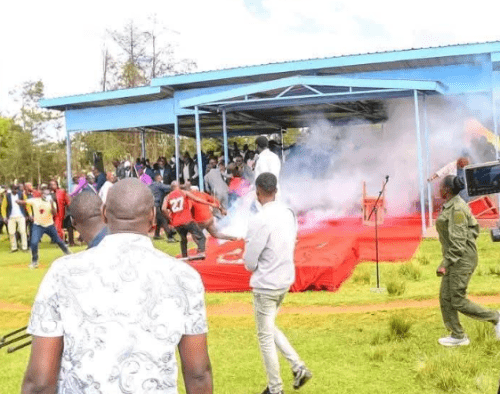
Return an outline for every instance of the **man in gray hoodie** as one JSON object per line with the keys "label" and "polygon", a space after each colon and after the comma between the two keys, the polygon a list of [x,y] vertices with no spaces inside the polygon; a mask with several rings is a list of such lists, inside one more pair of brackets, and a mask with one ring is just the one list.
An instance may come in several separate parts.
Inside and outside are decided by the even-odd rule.
{"label": "man in gray hoodie", "polygon": [[248,228],[244,258],[246,269],[253,272],[250,282],[254,297],[254,306],[258,339],[268,379],[268,385],[262,394],[268,394],[283,393],[283,385],[280,375],[280,370],[277,350],[279,350],[291,365],[294,378],[293,387],[297,389],[304,385],[312,375],[282,332],[274,325],[278,309],[289,289],[295,280],[294,254],[297,232],[297,225],[294,213],[285,204],[275,200],[277,189],[277,177],[271,173],[266,172],[259,175],[255,182],[258,202],[262,205],[262,209],[250,219]]}

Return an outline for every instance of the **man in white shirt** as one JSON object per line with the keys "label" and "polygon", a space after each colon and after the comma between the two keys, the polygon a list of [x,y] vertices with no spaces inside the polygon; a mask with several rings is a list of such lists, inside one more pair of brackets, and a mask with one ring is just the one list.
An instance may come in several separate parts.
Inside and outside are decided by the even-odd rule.
{"label": "man in white shirt", "polygon": [[117,181],[117,179],[113,172],[108,172],[106,176],[106,181],[101,188],[99,192],[99,196],[104,204],[106,201],[107,195],[110,189]]}
{"label": "man in white shirt", "polygon": [[259,136],[256,140],[256,150],[258,154],[258,158],[256,162],[255,167],[254,173],[255,179],[261,174],[265,172],[269,172],[275,175],[279,182],[280,173],[281,169],[281,162],[278,156],[274,153],[269,150],[268,145],[268,139],[264,136]]}
{"label": "man in white shirt", "polygon": [[27,331],[33,335],[32,351],[22,388],[22,394],[47,392],[60,394],[78,391],[112,394],[147,393],[177,394],[177,374],[176,347],[179,351],[187,394],[199,393],[212,394],[212,376],[207,347],[207,326],[203,284],[199,275],[192,267],[155,249],[147,234],[154,224],[154,201],[150,190],[137,179],[124,179],[110,189],[102,214],[111,232],[96,247],[55,261],[43,279],[36,297]]}
{"label": "man in white shirt", "polygon": [[257,199],[262,206],[261,210],[250,219],[246,240],[246,247],[244,259],[246,269],[253,272],[251,277],[250,284],[253,290],[255,315],[257,326],[257,334],[269,384],[262,394],[283,393],[277,349],[279,350],[291,365],[294,378],[294,389],[300,388],[313,376],[285,336],[275,325],[275,319],[280,305],[295,280],[294,254],[297,231],[297,225],[294,213],[280,201],[276,201],[277,179],[274,174],[266,172],[259,175],[256,181]]}

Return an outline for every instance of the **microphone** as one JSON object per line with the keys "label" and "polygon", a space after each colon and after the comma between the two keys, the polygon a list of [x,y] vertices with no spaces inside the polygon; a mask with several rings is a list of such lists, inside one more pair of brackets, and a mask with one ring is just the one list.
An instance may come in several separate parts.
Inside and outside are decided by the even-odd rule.
{"label": "microphone", "polygon": [[389,175],[388,174],[385,178],[387,183],[389,180]]}

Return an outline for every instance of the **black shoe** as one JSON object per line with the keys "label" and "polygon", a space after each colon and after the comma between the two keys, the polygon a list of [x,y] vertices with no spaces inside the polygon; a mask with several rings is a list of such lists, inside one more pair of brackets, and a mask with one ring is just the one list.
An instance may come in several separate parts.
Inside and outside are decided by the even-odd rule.
{"label": "black shoe", "polygon": [[293,384],[293,388],[297,390],[298,389],[304,385],[308,380],[312,378],[312,374],[310,370],[308,370],[305,366],[301,366],[299,370],[295,372],[293,371],[292,371],[294,378]]}
{"label": "black shoe", "polygon": [[10,253],[14,253],[19,251],[19,249],[14,249],[16,250],[11,250]]}
{"label": "black shoe", "polygon": [[[267,388],[260,394],[271,394],[270,389],[269,391],[269,387],[265,387]],[[284,394],[284,391],[283,390],[278,393],[276,394]]]}
{"label": "black shoe", "polygon": [[153,240],[161,240],[162,238],[163,237],[157,236],[153,236]]}

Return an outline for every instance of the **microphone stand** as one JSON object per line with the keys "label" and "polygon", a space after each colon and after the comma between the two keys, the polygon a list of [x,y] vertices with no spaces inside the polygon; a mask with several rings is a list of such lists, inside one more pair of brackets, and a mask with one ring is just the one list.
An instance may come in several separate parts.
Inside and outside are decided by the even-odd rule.
{"label": "microphone stand", "polygon": [[367,220],[369,221],[374,213],[375,215],[375,235],[376,257],[376,271],[377,285],[376,289],[372,289],[372,291],[381,292],[386,289],[380,288],[379,260],[379,250],[378,227],[378,204],[385,190],[387,184],[389,180],[389,176],[386,176],[385,181],[377,199]]}

